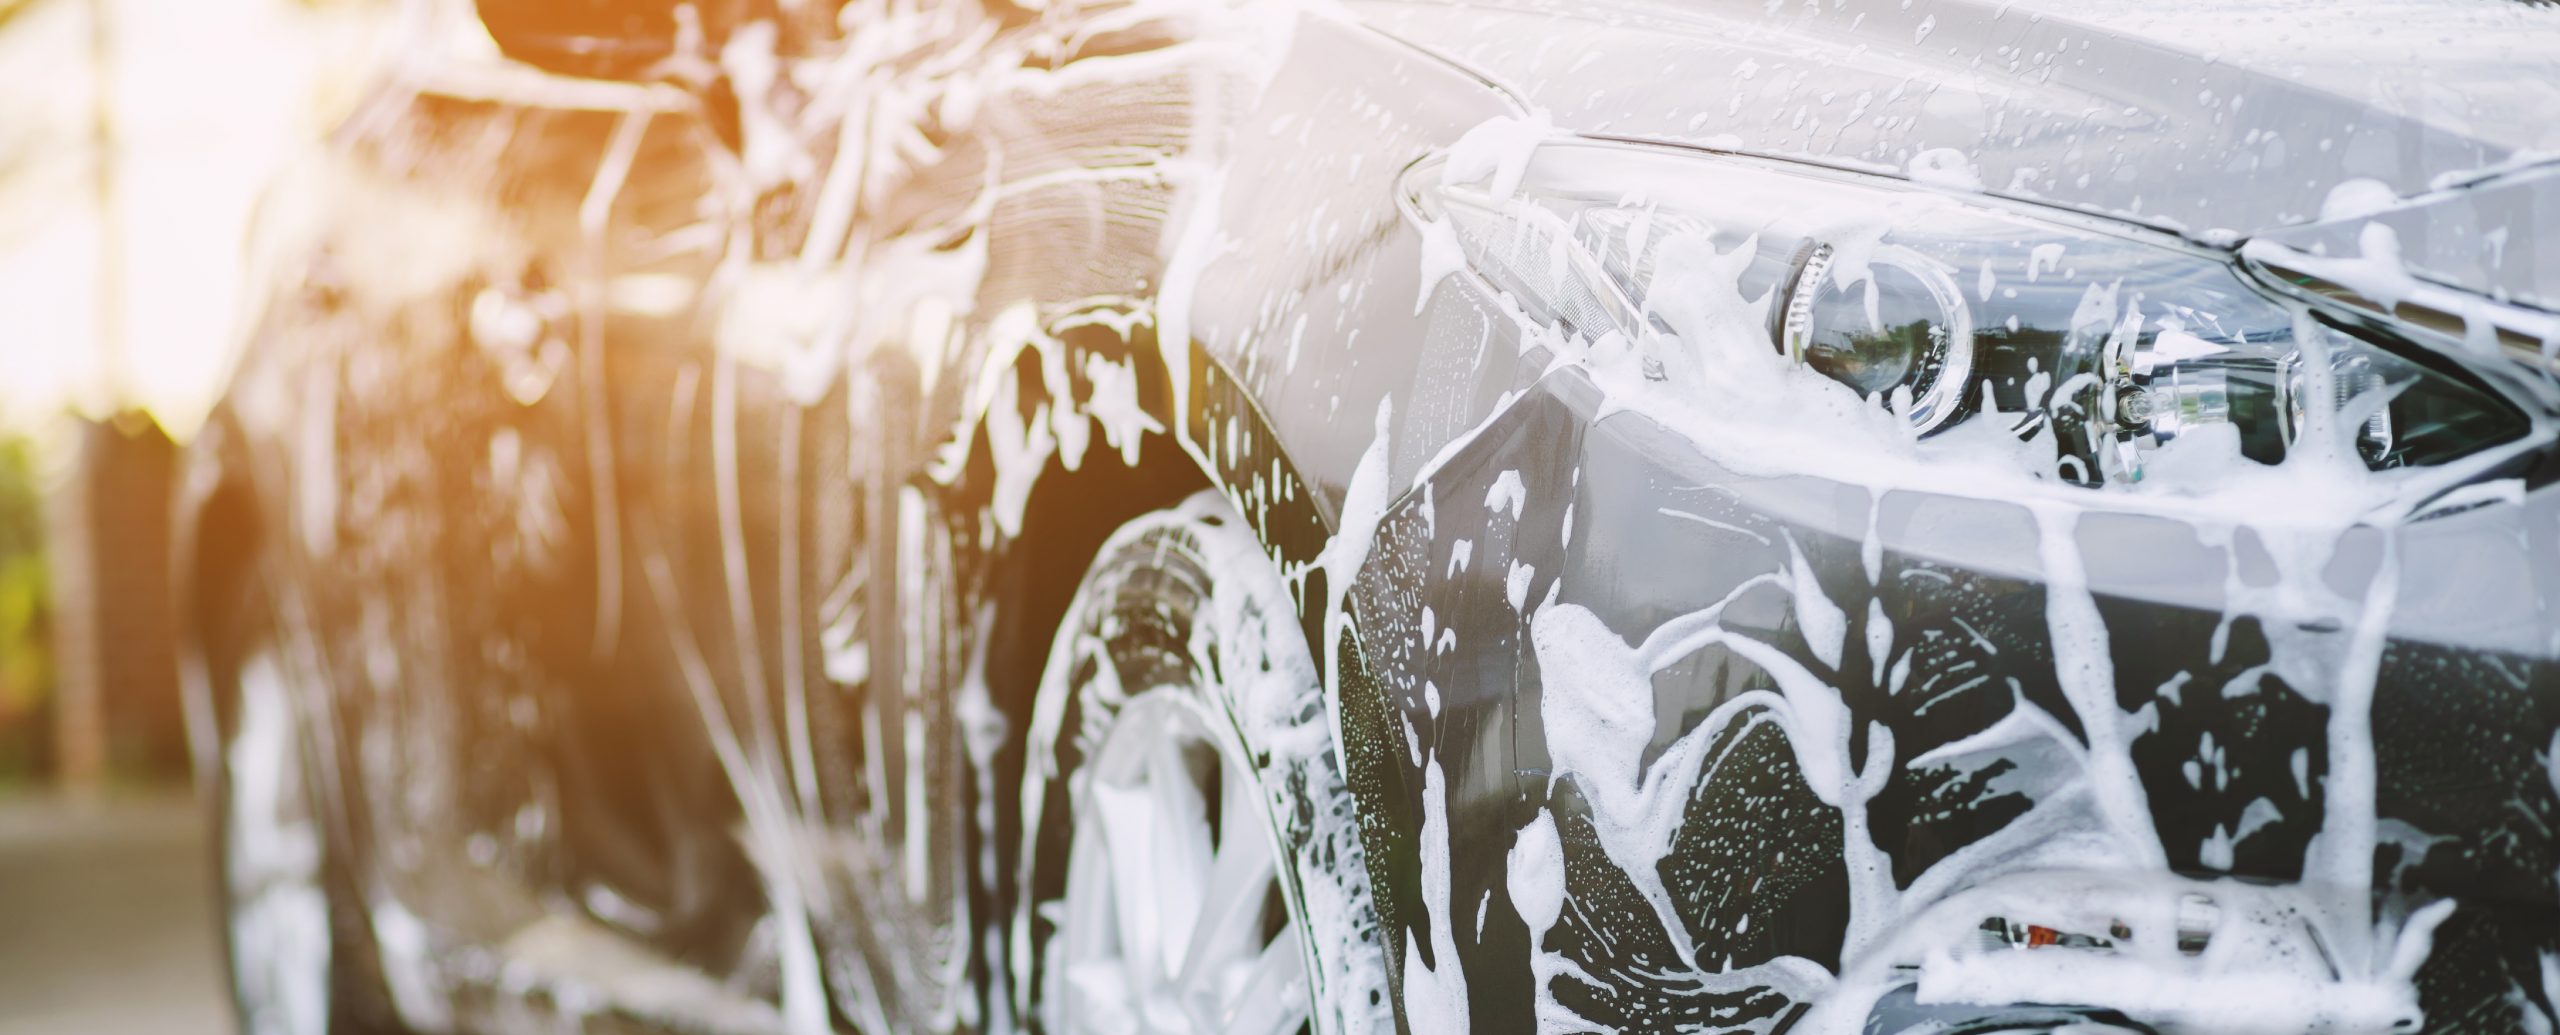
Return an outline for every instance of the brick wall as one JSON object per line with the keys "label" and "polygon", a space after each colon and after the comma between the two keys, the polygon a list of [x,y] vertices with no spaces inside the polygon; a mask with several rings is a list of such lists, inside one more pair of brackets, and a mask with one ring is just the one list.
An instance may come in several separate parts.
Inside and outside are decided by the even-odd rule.
{"label": "brick wall", "polygon": [[155,779],[183,776],[185,744],[177,686],[170,581],[170,510],[178,450],[149,418],[127,413],[106,421],[81,421],[72,436],[74,455],[69,474],[49,499],[47,521],[54,595],[57,672],[55,756],[59,778],[71,790],[96,790],[111,777]]}

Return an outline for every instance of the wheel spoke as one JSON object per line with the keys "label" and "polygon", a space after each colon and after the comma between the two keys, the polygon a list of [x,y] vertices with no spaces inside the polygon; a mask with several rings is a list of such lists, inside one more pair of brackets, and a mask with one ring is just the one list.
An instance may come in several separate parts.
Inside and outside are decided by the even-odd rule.
{"label": "wheel spoke", "polygon": [[1269,833],[1258,781],[1239,767],[1229,766],[1222,787],[1219,850],[1223,852],[1236,845],[1251,845],[1267,854]]}
{"label": "wheel spoke", "polygon": [[1156,967],[1164,928],[1159,911],[1163,905],[1157,892],[1154,822],[1149,797],[1143,789],[1119,788],[1097,779],[1090,788],[1093,815],[1102,825],[1107,854],[1105,879],[1111,887],[1122,965],[1127,968],[1134,996],[1158,982],[1162,971]]}
{"label": "wheel spoke", "polygon": [[1274,874],[1272,857],[1260,831],[1248,831],[1246,837],[1234,838],[1221,845],[1211,879],[1201,899],[1200,917],[1192,929],[1179,980],[1189,987],[1199,987],[1226,966],[1250,956],[1259,946],[1260,924]]}
{"label": "wheel spoke", "polygon": [[[1264,1031],[1288,1035],[1306,1024],[1310,1008],[1303,946],[1294,925],[1284,924],[1276,939],[1265,937],[1278,869],[1261,782],[1211,734],[1207,719],[1181,690],[1161,689],[1139,694],[1120,710],[1084,769],[1060,931],[1052,944],[1061,951],[1050,987],[1066,1012],[1053,1022],[1058,1030],[1092,1030],[1089,1021],[1151,1032]],[[1209,805],[1210,780],[1216,780],[1217,822],[1212,828]],[[1202,759],[1214,759],[1216,770],[1203,770]]]}
{"label": "wheel spoke", "polygon": [[1183,972],[1183,951],[1199,919],[1213,858],[1204,800],[1182,752],[1183,738],[1161,734],[1151,746],[1148,769],[1149,788],[1156,808],[1154,890],[1160,901],[1161,941],[1157,944],[1163,974],[1169,977]]}
{"label": "wheel spoke", "polygon": [[1266,1033],[1270,1035],[1289,1035],[1308,1021],[1309,1003],[1306,989],[1303,951],[1294,924],[1284,928],[1263,950],[1253,963],[1249,980],[1228,1001],[1217,1030],[1238,1033]]}
{"label": "wheel spoke", "polygon": [[1082,959],[1107,951],[1116,934],[1115,894],[1116,890],[1107,840],[1100,837],[1080,837],[1072,842],[1063,902],[1064,910],[1055,937],[1067,941],[1067,958]]}

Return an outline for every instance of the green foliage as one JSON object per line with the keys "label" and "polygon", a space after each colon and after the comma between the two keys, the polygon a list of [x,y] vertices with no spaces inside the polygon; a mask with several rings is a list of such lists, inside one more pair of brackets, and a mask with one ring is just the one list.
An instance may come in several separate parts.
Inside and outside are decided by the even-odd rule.
{"label": "green foliage", "polygon": [[13,435],[0,438],[0,785],[27,779],[41,767],[53,680],[49,634],[49,588],[44,546],[43,502],[38,488],[32,444]]}

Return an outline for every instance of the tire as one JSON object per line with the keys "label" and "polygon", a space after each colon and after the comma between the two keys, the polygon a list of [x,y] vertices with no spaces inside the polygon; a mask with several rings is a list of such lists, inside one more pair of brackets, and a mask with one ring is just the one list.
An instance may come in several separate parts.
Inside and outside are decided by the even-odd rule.
{"label": "tire", "polygon": [[246,1035],[399,1035],[403,1032],[382,984],[368,920],[348,867],[343,831],[330,821],[325,745],[314,722],[305,682],[297,679],[278,633],[273,598],[254,573],[195,623],[194,663],[218,715],[216,755],[205,768],[214,830],[216,897],[221,910],[226,967],[239,1029]]}
{"label": "tire", "polygon": [[1388,1029],[1385,969],[1350,797],[1342,782],[1320,680],[1288,593],[1241,519],[1214,493],[1200,493],[1179,506],[1139,517],[1108,538],[1080,584],[1054,637],[1033,706],[1022,787],[1023,841],[1011,949],[1017,1014],[1027,1028],[1052,1033],[1214,1031],[1356,1033]]}

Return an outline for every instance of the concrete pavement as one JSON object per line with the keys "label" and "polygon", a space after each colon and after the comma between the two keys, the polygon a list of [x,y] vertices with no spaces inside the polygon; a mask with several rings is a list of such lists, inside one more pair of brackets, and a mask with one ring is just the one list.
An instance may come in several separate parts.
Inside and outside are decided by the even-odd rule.
{"label": "concrete pavement", "polygon": [[81,806],[49,798],[0,798],[0,1035],[229,1035],[232,1022],[223,997],[223,978],[204,819],[195,798],[181,794]]}

